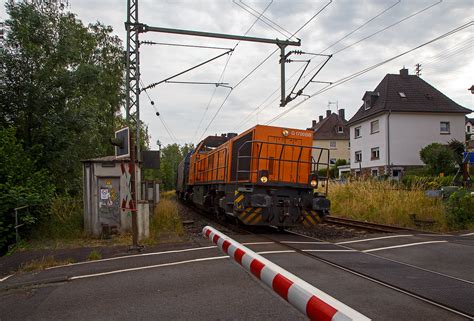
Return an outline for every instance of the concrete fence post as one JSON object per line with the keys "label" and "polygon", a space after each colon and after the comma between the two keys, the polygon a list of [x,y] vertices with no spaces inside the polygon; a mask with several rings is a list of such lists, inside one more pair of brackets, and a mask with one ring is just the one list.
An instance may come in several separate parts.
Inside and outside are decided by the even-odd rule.
{"label": "concrete fence post", "polygon": [[279,295],[312,320],[322,320],[343,321],[356,320],[365,321],[370,319],[289,272],[285,270],[222,233],[209,226],[203,227],[203,236],[207,238],[217,245],[220,250],[225,253]]}

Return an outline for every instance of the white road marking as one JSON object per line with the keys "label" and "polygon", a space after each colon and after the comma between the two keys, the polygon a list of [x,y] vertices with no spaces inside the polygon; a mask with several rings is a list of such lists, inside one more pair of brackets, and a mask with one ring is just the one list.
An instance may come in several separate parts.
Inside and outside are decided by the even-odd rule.
{"label": "white road marking", "polygon": [[[146,266],[124,269],[111,271],[92,274],[75,276],[69,277],[68,280],[72,280],[102,276],[114,274],[134,271],[138,271],[142,270],[155,268],[172,266],[192,263],[208,261],[223,259],[230,257],[226,255],[227,256],[220,256],[201,258],[180,261]],[[271,254],[290,253],[294,253],[297,251],[291,250],[283,250],[281,251],[268,251],[256,252],[259,254]]]}
{"label": "white road marking", "polygon": [[348,249],[340,250],[342,249],[331,250],[327,250],[313,249],[310,249],[306,250],[301,250],[304,252],[359,252],[356,250],[352,249]]}
{"label": "white road marking", "polygon": [[218,247],[214,245],[212,246],[193,248],[191,248],[179,250],[174,250],[159,252],[144,253],[140,254],[130,255],[103,259],[97,260],[80,262],[63,265],[46,268],[46,270],[60,268],[73,266],[78,265],[96,263],[115,260],[145,256],[150,256],[168,254],[179,253],[193,251],[204,250],[213,248],[217,248]]}
{"label": "white road marking", "polygon": [[2,282],[13,276],[14,274],[10,275],[9,275],[5,277],[0,279],[0,282]]}
{"label": "white road marking", "polygon": [[360,251],[365,253],[379,251],[389,249],[400,248],[404,247],[408,247],[426,244],[442,243],[446,243],[449,241],[443,240],[439,241],[433,241],[421,242],[406,244],[393,246],[371,249]]}
{"label": "white road marking", "polygon": [[279,243],[288,244],[330,244],[329,242],[325,242],[321,241],[318,242],[314,241],[282,241]]}
{"label": "white road marking", "polygon": [[260,245],[275,244],[275,242],[267,241],[269,242],[254,242],[242,243],[240,244],[249,245]]}
{"label": "white road marking", "polygon": [[458,236],[470,236],[474,235],[474,233],[469,233],[460,235]]}
{"label": "white road marking", "polygon": [[[212,246],[201,247],[195,248],[191,248],[179,250],[171,250],[169,251],[155,252],[138,254],[109,258],[97,260],[80,262],[57,266],[46,268],[46,270],[73,266],[87,264],[103,262],[108,261],[124,259],[145,256],[149,256],[169,254],[186,252],[193,251],[204,250],[218,247],[214,245]],[[247,243],[241,243],[247,245],[260,245],[275,244],[275,242],[251,242]]]}
{"label": "white road marking", "polygon": [[335,243],[333,243],[337,245],[346,244],[357,243],[362,242],[366,242],[376,240],[386,239],[393,238],[406,237],[410,237],[414,235],[393,235],[391,236],[380,237],[374,238],[364,239],[349,241]]}
{"label": "white road marking", "polygon": [[166,263],[155,265],[139,267],[119,270],[110,271],[106,272],[84,275],[69,277],[69,280],[74,280],[94,277],[114,274],[142,270],[163,267],[172,266],[191,263],[223,259],[228,258],[228,256],[219,256],[215,257],[201,258],[196,259],[180,261],[176,262]]}
{"label": "white road marking", "polygon": [[274,251],[268,251],[254,252],[261,255],[268,254],[273,254],[290,253],[294,253],[297,251],[293,250],[278,250]]}

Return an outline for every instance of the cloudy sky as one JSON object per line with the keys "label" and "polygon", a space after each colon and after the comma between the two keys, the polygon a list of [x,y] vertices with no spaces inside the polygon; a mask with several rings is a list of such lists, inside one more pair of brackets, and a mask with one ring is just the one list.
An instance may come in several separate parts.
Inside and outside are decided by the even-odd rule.
{"label": "cloudy sky", "polygon": [[[314,80],[336,82],[334,88],[318,93],[326,84],[310,83],[303,92],[313,97],[300,96],[284,107],[279,107],[280,93],[280,66],[276,45],[234,41],[149,32],[140,35],[140,39],[155,42],[233,48],[237,45],[232,55],[226,55],[206,65],[179,77],[174,81],[223,82],[234,89],[213,85],[161,84],[147,91],[154,103],[153,107],[145,93],[141,94],[141,118],[149,126],[152,148],[159,139],[162,144],[196,142],[204,136],[229,132],[240,132],[258,123],[265,124],[286,110],[293,109],[270,124],[287,127],[306,128],[329,108],[335,112],[339,108],[345,108],[347,118],[351,117],[361,105],[361,99],[365,91],[374,89],[387,73],[397,73],[404,66],[414,73],[414,64],[422,64],[422,78],[464,107],[473,109],[473,95],[467,90],[474,82],[474,31],[472,26],[380,66],[349,81],[339,84],[339,80],[405,52],[474,20],[474,0],[359,0],[266,0],[262,1],[244,0],[139,0],[139,21],[151,26],[243,35],[275,39],[286,39],[298,30],[295,36],[301,40],[301,47],[287,47],[310,53],[334,54]],[[204,49],[158,45],[141,45],[141,73],[144,86],[164,79],[224,52],[222,49]],[[125,45],[126,0],[69,0],[71,10],[85,23],[99,21],[112,26]],[[314,68],[327,58],[313,55],[291,55],[291,59],[311,61],[296,90],[306,84],[314,74]],[[286,65],[287,94],[291,90],[305,62],[293,62]],[[160,112],[162,119],[171,133],[171,138],[156,114],[155,108]],[[249,76],[243,79],[273,52],[272,56]],[[258,22],[254,17],[266,9]],[[5,20],[5,11],[2,6],[0,17]]]}

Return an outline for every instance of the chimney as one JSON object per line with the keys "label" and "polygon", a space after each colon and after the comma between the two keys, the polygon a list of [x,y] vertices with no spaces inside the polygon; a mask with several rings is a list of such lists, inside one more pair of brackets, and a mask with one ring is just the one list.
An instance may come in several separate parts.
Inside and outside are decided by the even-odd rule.
{"label": "chimney", "polygon": [[345,111],[344,109],[340,109],[338,110],[339,116],[342,120],[345,120]]}
{"label": "chimney", "polygon": [[400,75],[403,77],[408,77],[409,73],[408,72],[408,68],[407,70],[404,66],[404,68],[400,70]]}
{"label": "chimney", "polygon": [[329,117],[331,114],[331,110],[326,110],[326,117]]}
{"label": "chimney", "polygon": [[321,115],[319,115],[319,122],[322,122],[323,120],[323,116]]}
{"label": "chimney", "polygon": [[316,120],[312,120],[312,128],[315,128],[316,126],[317,121]]}

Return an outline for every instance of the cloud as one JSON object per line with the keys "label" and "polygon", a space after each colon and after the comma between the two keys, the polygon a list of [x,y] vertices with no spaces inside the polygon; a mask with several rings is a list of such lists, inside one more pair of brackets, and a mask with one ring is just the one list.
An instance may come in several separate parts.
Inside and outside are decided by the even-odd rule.
{"label": "cloud", "polygon": [[[471,86],[474,69],[473,50],[466,45],[473,36],[472,27],[457,34],[425,47],[389,63],[309,100],[279,120],[274,124],[288,127],[305,128],[328,108],[328,101],[337,101],[340,108],[345,108],[347,117],[352,116],[361,104],[361,97],[365,91],[374,89],[387,73],[397,73],[404,65],[413,73],[415,63],[427,63],[422,73],[424,79],[458,103],[473,109],[473,95],[466,89]],[[442,1],[432,8],[340,52],[333,57],[315,79],[326,81],[334,81],[394,56],[472,20],[472,0]],[[256,19],[231,1],[213,0],[183,0],[163,1],[139,0],[140,22],[155,26],[243,35]],[[244,130],[258,123],[264,123],[286,109],[279,107],[280,66],[278,51],[254,73],[234,89],[206,134],[212,134]],[[165,121],[181,143],[196,141],[217,111],[230,89],[208,85],[194,85],[162,84],[148,91]],[[301,51],[319,52],[398,1],[396,0],[372,0],[356,1],[334,1],[297,35],[302,41]],[[212,57],[222,51],[217,50],[158,46],[141,46],[141,74],[145,85],[158,81]],[[114,0],[95,1],[71,0],[71,9],[85,23],[99,21],[111,25],[125,44],[126,5],[124,1]],[[290,1],[274,0],[264,15],[293,33],[329,1],[300,0]],[[418,0],[414,1],[402,1],[387,12],[325,52],[333,53],[362,39],[438,1],[435,0]],[[234,86],[277,47],[273,45],[240,42],[226,67],[224,81]],[[234,47],[236,41],[153,33],[140,34],[142,40],[226,47]],[[153,146],[157,139],[166,144],[172,142],[155,113],[146,96],[140,96],[142,120],[149,125]],[[228,57],[223,57],[174,80],[184,81],[218,82]],[[259,21],[247,35],[256,37],[283,38],[280,33]],[[268,5],[269,1],[242,0],[244,4],[261,11]],[[287,64],[287,79],[301,67],[301,63]],[[243,127],[237,128],[240,122],[258,106],[262,106]],[[325,85],[311,83],[304,92],[311,95]],[[447,51],[464,43],[464,51]],[[312,56],[292,56],[291,59],[308,59]],[[296,76],[287,83],[287,90],[291,89]],[[273,91],[277,91],[265,104],[261,104]],[[195,138],[196,129],[204,114],[203,120]],[[298,97],[289,107],[303,100]],[[214,91],[216,92],[210,105],[209,102]],[[2,7],[1,16],[6,17]]]}

